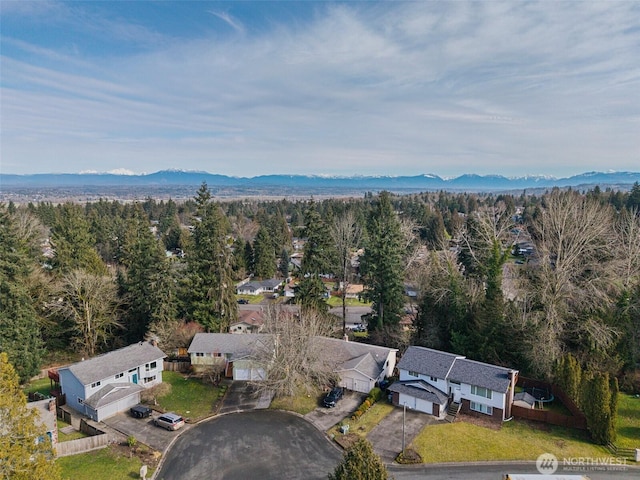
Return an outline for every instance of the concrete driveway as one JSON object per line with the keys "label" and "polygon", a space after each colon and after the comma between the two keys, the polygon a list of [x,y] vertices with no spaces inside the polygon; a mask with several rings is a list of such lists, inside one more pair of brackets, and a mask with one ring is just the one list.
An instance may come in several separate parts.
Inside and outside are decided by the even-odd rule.
{"label": "concrete driveway", "polygon": [[[403,425],[403,408],[397,407],[388,415],[367,435],[367,439],[372,443],[374,450],[386,464],[393,462],[402,449]],[[405,447],[408,447],[413,439],[420,433],[425,426],[432,425],[443,422],[442,420],[438,420],[433,416],[407,409],[405,421]]]}
{"label": "concrete driveway", "polygon": [[153,417],[142,419],[133,418],[127,413],[123,412],[102,421],[102,423],[126,436],[133,436],[140,442],[158,451],[163,452],[176,437],[184,430],[190,428],[190,425],[186,425],[177,431],[171,431],[158,427],[153,424],[153,418],[161,415],[157,412],[153,412]]}
{"label": "concrete driveway", "polygon": [[337,402],[336,406],[332,408],[327,408],[320,406],[311,412],[305,415],[304,418],[311,422],[315,427],[324,432],[331,428],[346,417],[351,415],[365,399],[367,395],[355,392],[345,391],[343,398]]}
{"label": "concrete driveway", "polygon": [[303,418],[294,414],[270,410],[257,410],[237,414],[223,415],[203,422],[182,433],[166,455],[159,471],[154,478],[158,480],[245,480],[249,479],[272,480],[326,479],[328,473],[333,471],[342,456],[342,452],[328,440],[326,436]]}
{"label": "concrete driveway", "polygon": [[233,381],[228,388],[219,412],[220,414],[233,413],[258,409],[264,409],[268,408],[271,402],[273,395],[265,392],[261,394],[256,391],[249,382],[243,381]]}

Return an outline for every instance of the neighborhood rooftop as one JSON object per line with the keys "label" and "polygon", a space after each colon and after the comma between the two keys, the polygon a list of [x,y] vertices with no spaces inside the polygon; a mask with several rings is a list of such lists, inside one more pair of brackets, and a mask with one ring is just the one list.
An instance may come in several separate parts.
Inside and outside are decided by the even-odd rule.
{"label": "neighborhood rooftop", "polygon": [[224,333],[197,333],[189,346],[188,353],[217,353],[222,354],[229,353],[233,353],[235,359],[252,354],[256,347],[264,348],[273,343],[273,336],[269,334],[256,334],[248,333],[240,335],[235,335]]}
{"label": "neighborhood rooftop", "polygon": [[399,368],[442,379],[446,379],[454,381],[482,387],[499,392],[506,392],[510,383],[510,369],[467,359],[463,356],[439,351],[424,347],[412,346],[407,351],[398,364]]}
{"label": "neighborhood rooftop", "polygon": [[143,365],[150,362],[162,359],[167,356],[158,347],[148,342],[141,342],[131,345],[88,359],[58,370],[69,369],[79,381],[86,385],[116,374],[128,371],[132,366]]}

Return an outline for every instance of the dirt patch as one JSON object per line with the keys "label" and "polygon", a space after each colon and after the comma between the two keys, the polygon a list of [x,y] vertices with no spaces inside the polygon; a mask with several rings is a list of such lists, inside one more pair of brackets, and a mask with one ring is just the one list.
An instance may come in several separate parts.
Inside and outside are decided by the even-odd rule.
{"label": "dirt patch", "polygon": [[485,418],[477,417],[465,414],[458,414],[456,421],[461,421],[475,425],[494,430],[500,430],[502,424],[498,422]]}
{"label": "dirt patch", "polygon": [[350,433],[351,434],[340,435],[335,437],[335,441],[345,450],[347,450],[361,438],[359,435]]}
{"label": "dirt patch", "polygon": [[419,464],[423,463],[422,457],[414,450],[410,448],[407,448],[396,457],[397,463],[404,464]]}
{"label": "dirt patch", "polygon": [[131,458],[135,457],[139,458],[143,465],[147,465],[149,468],[156,469],[160,461],[162,454],[159,452],[144,445],[138,445],[131,447],[125,442],[120,443],[115,443],[110,445],[109,448],[116,454],[125,457]]}

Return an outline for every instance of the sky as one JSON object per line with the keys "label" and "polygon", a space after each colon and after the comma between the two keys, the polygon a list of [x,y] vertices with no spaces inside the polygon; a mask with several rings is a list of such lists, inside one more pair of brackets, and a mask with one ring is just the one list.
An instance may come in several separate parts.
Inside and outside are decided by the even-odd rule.
{"label": "sky", "polygon": [[259,1],[56,1],[0,0],[0,172],[17,174],[101,172],[148,173],[169,169],[191,170],[244,177],[272,174],[329,175],[409,175],[432,174],[449,177],[470,173],[512,176],[541,175],[563,177],[590,171],[640,171],[640,1],[371,1]]}

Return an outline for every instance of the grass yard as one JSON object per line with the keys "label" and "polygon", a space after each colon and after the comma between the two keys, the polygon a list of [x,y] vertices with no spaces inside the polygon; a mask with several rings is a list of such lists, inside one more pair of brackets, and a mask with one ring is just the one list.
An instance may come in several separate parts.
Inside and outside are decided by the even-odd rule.
{"label": "grass yard", "polygon": [[534,460],[542,453],[549,452],[560,458],[567,457],[601,457],[610,453],[605,448],[590,443],[586,432],[547,425],[542,430],[523,422],[515,420],[503,424],[499,431],[463,422],[426,426],[412,443],[413,449],[419,453],[425,463],[443,462],[482,461]]}
{"label": "grass yard", "polygon": [[[344,424],[349,424],[349,432],[364,437],[385,417],[394,410],[394,406],[385,402],[377,402],[364,414],[357,420],[353,420],[349,417],[345,418],[341,423]],[[338,424],[330,429],[328,433],[330,434],[339,435],[340,424]]]}
{"label": "grass yard", "polygon": [[617,438],[615,442],[616,446],[623,448],[640,448],[640,398],[632,395],[621,393],[618,398]]}
{"label": "grass yard", "polygon": [[[357,299],[351,298],[346,298],[346,307],[364,307],[372,305],[370,302],[362,302]],[[342,307],[342,301],[341,297],[336,296],[332,296],[327,300],[327,304],[331,307]]]}
{"label": "grass yard", "polygon": [[64,442],[73,440],[87,437],[88,435],[85,434],[76,430],[75,429],[72,433],[66,434],[62,432],[62,429],[71,425],[59,419],[57,420],[58,434],[58,442]]}
{"label": "grass yard", "polygon": [[25,395],[32,393],[38,392],[46,396],[50,396],[51,380],[47,377],[35,380],[31,382],[25,386],[24,391]]}
{"label": "grass yard", "polygon": [[180,414],[186,418],[200,418],[212,413],[214,406],[218,400],[218,395],[221,388],[206,384],[200,380],[195,378],[189,378],[178,372],[163,371],[163,381],[171,385],[171,391],[167,394],[157,399],[159,405],[166,411],[173,411]]}
{"label": "grass yard", "polygon": [[[62,478],[66,480],[105,480],[135,478],[140,478],[139,472],[143,462],[138,457],[134,456],[130,457],[123,453],[112,447],[105,448],[81,454],[62,457],[56,460],[62,471]],[[149,468],[147,478],[150,478],[154,469]]]}
{"label": "grass yard", "polygon": [[304,415],[312,411],[319,406],[319,401],[322,392],[319,390],[308,394],[300,394],[296,396],[288,397],[274,398],[270,406],[271,409],[277,409],[295,412],[299,414]]}

